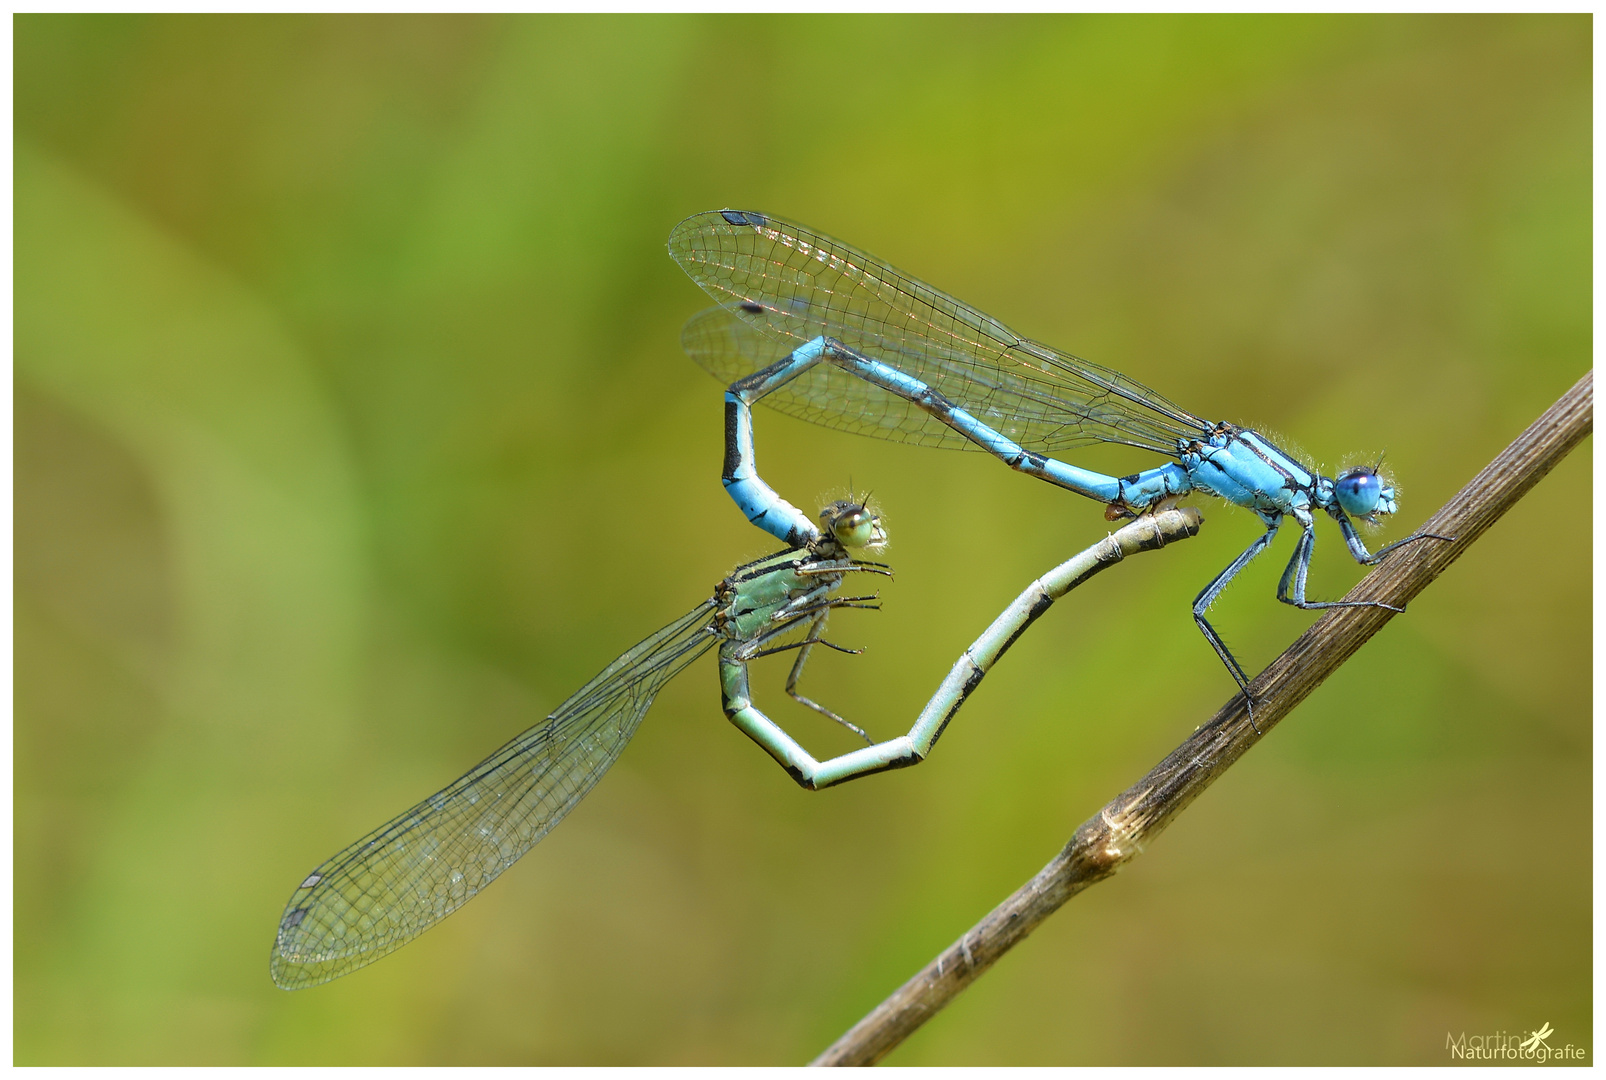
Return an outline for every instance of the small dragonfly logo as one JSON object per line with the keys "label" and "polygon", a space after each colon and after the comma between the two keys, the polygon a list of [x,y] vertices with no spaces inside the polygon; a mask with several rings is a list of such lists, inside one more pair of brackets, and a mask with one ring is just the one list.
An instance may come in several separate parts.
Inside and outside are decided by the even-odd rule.
{"label": "small dragonfly logo", "polygon": [[1532,1031],[1527,1039],[1520,1044],[1520,1050],[1527,1052],[1534,1052],[1540,1045],[1545,1045],[1547,1050],[1549,1049],[1545,1041],[1554,1032],[1547,1021],[1541,1029]]}

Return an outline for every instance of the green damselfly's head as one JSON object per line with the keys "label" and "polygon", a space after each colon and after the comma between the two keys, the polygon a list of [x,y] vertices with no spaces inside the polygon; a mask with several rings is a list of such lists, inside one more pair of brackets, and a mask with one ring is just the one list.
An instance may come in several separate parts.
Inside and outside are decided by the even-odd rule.
{"label": "green damselfly's head", "polygon": [[868,496],[860,502],[850,497],[830,503],[820,511],[819,520],[823,529],[845,548],[878,552],[886,546],[887,536],[879,512],[871,503]]}

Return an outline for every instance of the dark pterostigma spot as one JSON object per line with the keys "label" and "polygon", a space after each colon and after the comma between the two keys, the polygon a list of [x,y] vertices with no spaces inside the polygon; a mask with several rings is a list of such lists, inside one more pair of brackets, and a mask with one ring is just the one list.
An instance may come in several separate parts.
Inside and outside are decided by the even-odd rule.
{"label": "dark pterostigma spot", "polygon": [[767,220],[764,215],[754,212],[748,212],[725,209],[719,212],[730,225],[760,227],[767,225]]}
{"label": "dark pterostigma spot", "polygon": [[296,928],[303,920],[308,912],[309,908],[300,908],[292,911],[285,916],[281,927],[286,930]]}
{"label": "dark pterostigma spot", "polygon": [[765,309],[763,305],[757,303],[744,301],[737,305],[740,311],[750,314],[761,314]]}

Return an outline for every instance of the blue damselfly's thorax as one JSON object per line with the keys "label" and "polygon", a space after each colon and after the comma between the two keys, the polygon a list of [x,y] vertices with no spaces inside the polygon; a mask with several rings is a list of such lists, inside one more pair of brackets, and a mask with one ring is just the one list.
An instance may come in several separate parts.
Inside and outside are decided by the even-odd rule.
{"label": "blue damselfly's thorax", "polygon": [[1260,513],[1302,515],[1314,510],[1344,513],[1370,523],[1395,511],[1394,490],[1374,465],[1347,469],[1336,480],[1322,475],[1259,433],[1227,423],[1219,423],[1206,438],[1178,440],[1178,462],[1187,476],[1188,487],[1221,497],[1231,503]]}

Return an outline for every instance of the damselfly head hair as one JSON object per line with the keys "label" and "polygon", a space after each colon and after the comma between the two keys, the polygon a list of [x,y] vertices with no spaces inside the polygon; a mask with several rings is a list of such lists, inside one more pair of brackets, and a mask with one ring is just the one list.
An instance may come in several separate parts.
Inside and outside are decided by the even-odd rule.
{"label": "damselfly head hair", "polygon": [[1341,509],[1352,517],[1370,524],[1378,524],[1378,518],[1396,513],[1398,492],[1391,479],[1382,470],[1383,456],[1379,455],[1376,463],[1348,467],[1334,481],[1334,496]]}
{"label": "damselfly head hair", "polygon": [[887,543],[887,535],[879,509],[872,502],[868,492],[860,499],[850,493],[848,497],[830,502],[820,511],[819,520],[822,528],[846,548],[878,552],[884,549]]}

